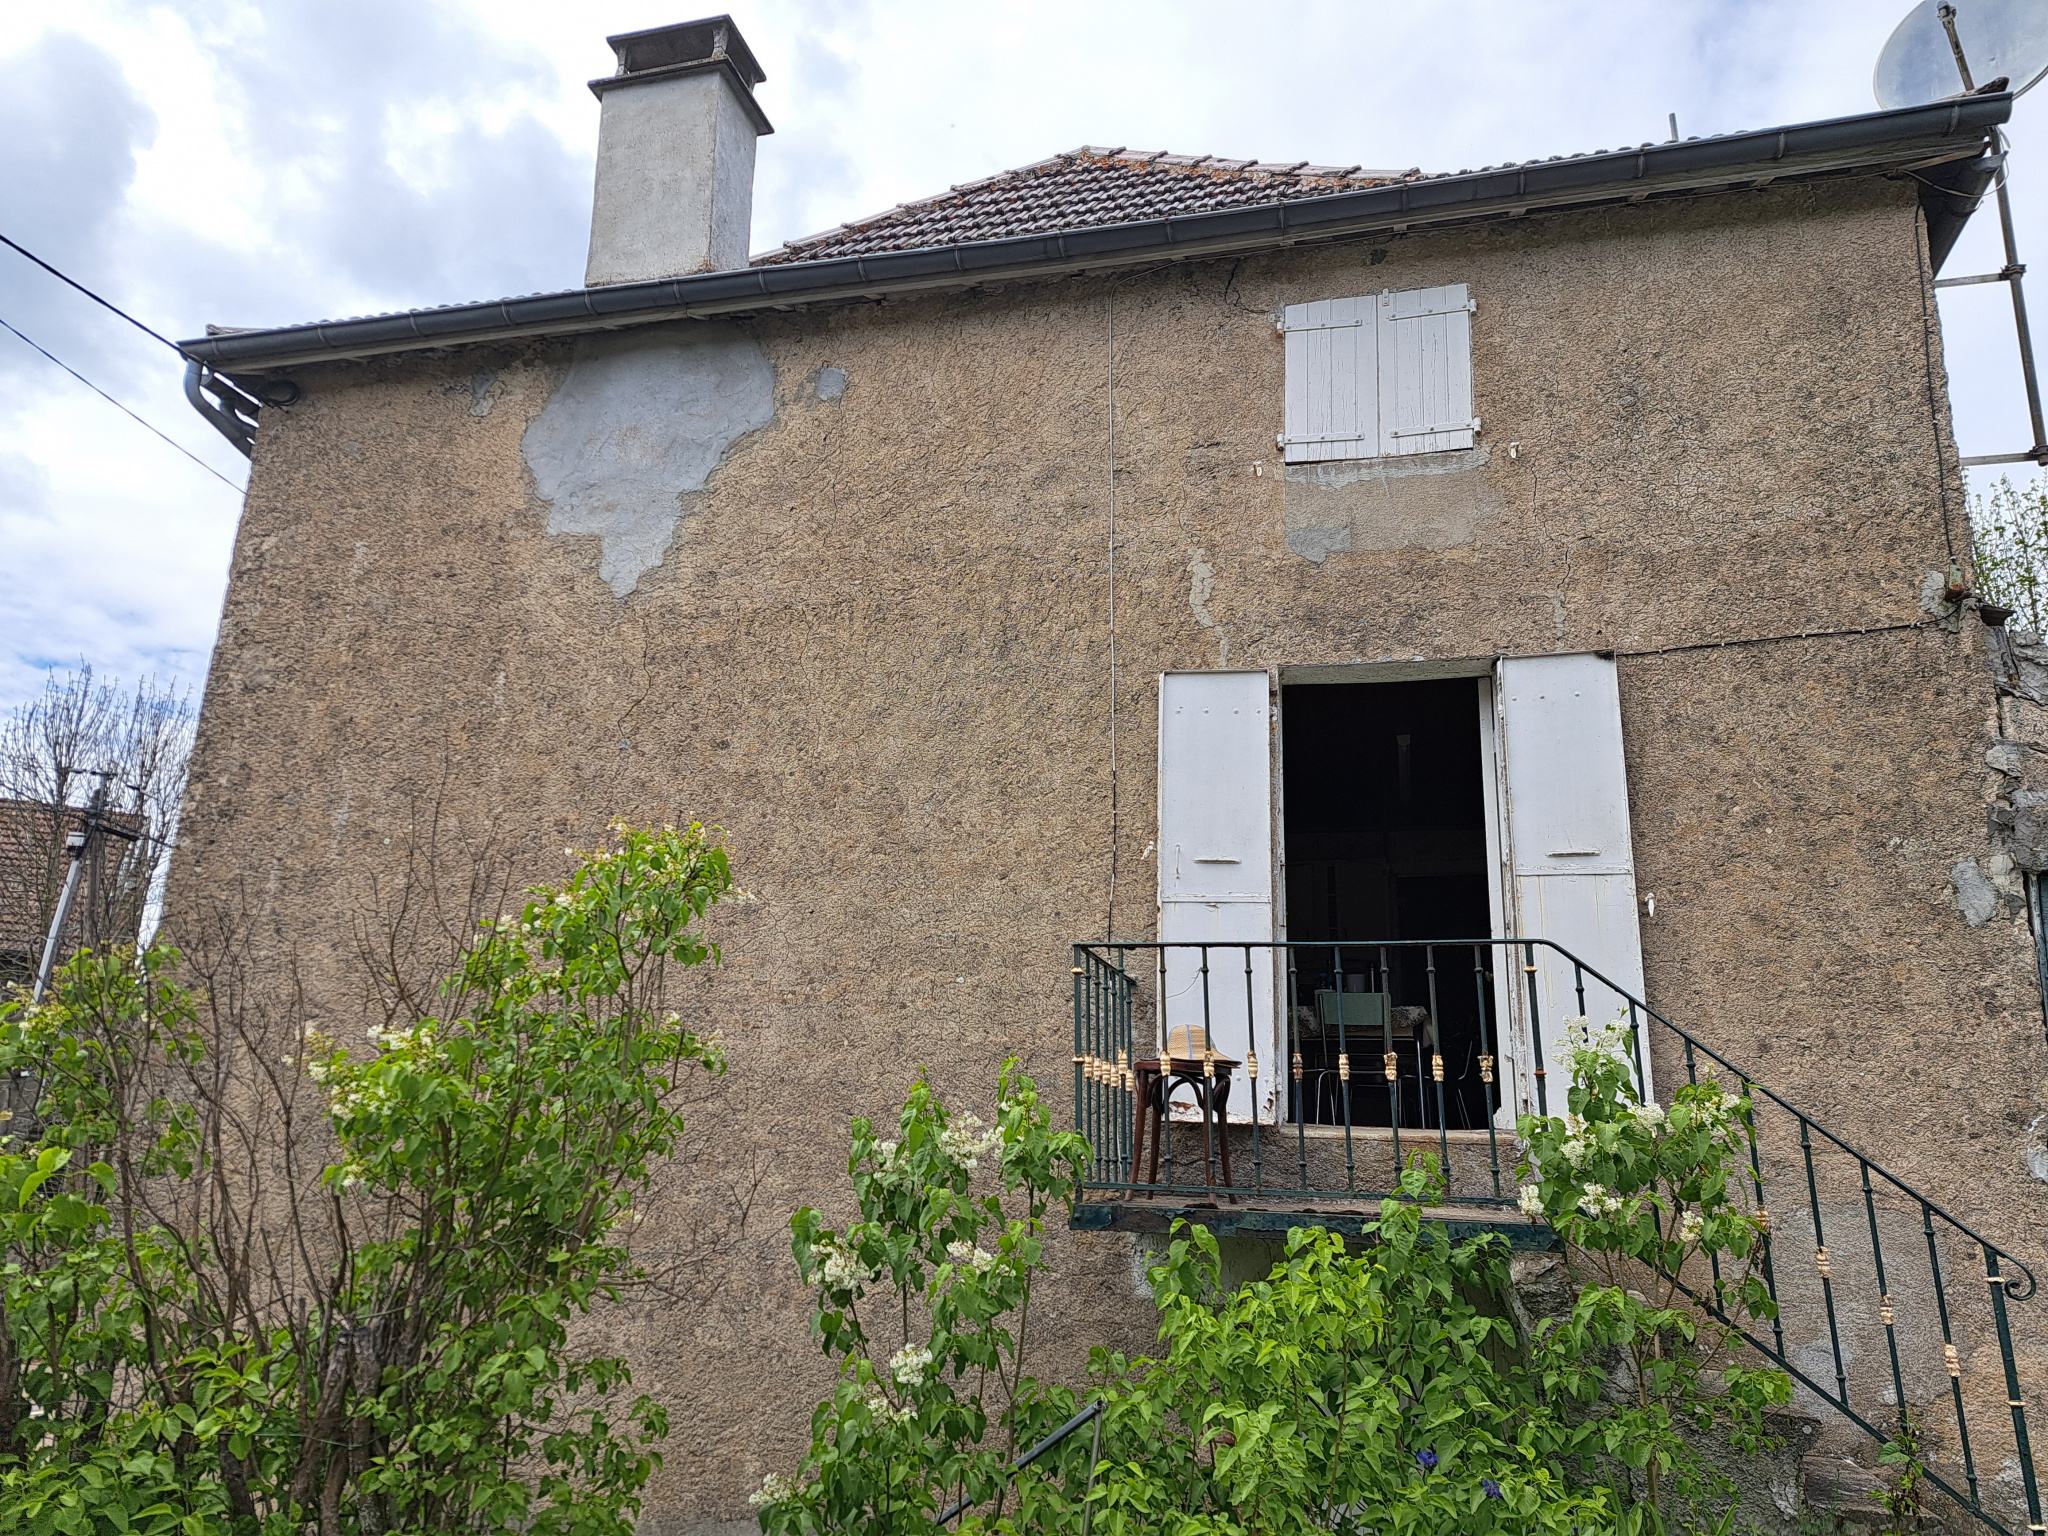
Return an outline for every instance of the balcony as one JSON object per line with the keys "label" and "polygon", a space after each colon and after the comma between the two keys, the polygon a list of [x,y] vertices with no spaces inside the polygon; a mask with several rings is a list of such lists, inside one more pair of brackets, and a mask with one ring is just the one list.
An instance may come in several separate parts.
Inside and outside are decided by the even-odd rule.
{"label": "balcony", "polygon": [[[1361,1233],[1414,1152],[1435,1154],[1448,1188],[1435,1217],[1456,1236],[1492,1229],[1523,1249],[1555,1247],[1555,1234],[1516,1211],[1516,1113],[1564,1114],[1571,1077],[1558,1048],[1567,1019],[1626,1019],[1635,1087],[1646,1102],[1682,1083],[1711,1079],[1748,1099],[1746,1202],[1765,1230],[1760,1269],[1778,1316],[1741,1332],[1757,1354],[1792,1375],[1795,1405],[1882,1442],[1900,1432],[1908,1406],[1917,1414],[1928,1482],[1986,1530],[2044,1530],[2019,1359],[2037,1360],[2048,1325],[2034,1306],[2036,1279],[2025,1264],[1586,963],[1546,940],[1510,939],[1352,943],[1084,943],[1073,947],[1075,1123],[1095,1152],[1071,1226],[1084,1231],[1160,1232],[1183,1216],[1223,1234],[1280,1236],[1298,1224]],[[1718,1269],[1678,1277],[1681,1288],[1717,1317]]]}
{"label": "balcony", "polygon": [[[1520,965],[1500,942],[1392,942],[1368,944],[1080,945],[1074,952],[1076,1123],[1096,1151],[1081,1225],[1147,1230],[1171,1220],[1164,1213],[1207,1208],[1228,1231],[1284,1227],[1289,1213],[1341,1230],[1369,1221],[1414,1152],[1433,1153],[1464,1220],[1499,1226],[1517,1241],[1547,1245],[1549,1238],[1513,1212],[1517,1061],[1502,1044],[1501,1018],[1515,1011],[1504,994]],[[1157,1071],[1164,1083],[1166,1136],[1139,1122],[1138,1095]],[[1219,1112],[1204,1116],[1200,1102],[1213,1096]],[[1541,1075],[1531,1077],[1538,1099],[1546,1096]]]}

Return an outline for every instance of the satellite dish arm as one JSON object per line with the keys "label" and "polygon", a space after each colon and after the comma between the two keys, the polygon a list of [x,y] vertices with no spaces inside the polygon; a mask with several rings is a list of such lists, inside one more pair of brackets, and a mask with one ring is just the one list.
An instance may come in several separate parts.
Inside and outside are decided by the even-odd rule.
{"label": "satellite dish arm", "polygon": [[1943,3],[1937,7],[1937,14],[1944,28],[1965,92],[1975,92],[1976,88],[1957,30],[1956,11],[1953,4]]}

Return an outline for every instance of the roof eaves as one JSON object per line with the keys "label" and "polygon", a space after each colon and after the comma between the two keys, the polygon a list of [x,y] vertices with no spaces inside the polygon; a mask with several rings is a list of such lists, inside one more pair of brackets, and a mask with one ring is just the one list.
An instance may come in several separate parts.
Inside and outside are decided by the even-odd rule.
{"label": "roof eaves", "polygon": [[728,314],[775,304],[818,302],[1142,262],[1168,255],[1222,254],[1303,240],[1518,213],[1659,192],[1678,192],[1903,164],[1941,149],[1963,157],[2011,113],[2012,96],[2001,93],[1794,126],[1533,162],[1452,176],[1417,177],[1314,197],[949,246],[785,263],[361,319],[217,335],[180,343],[186,357],[224,371],[254,371],[431,347]]}

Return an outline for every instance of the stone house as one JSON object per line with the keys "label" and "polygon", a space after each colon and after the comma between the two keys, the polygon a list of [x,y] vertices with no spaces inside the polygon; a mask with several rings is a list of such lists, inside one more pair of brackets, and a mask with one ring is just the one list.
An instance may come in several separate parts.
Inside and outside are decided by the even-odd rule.
{"label": "stone house", "polygon": [[[781,1220],[839,1184],[846,1116],[888,1112],[921,1065],[962,1105],[988,1097],[1001,1059],[1018,1054],[1095,1136],[1101,1183],[1056,1249],[1052,1369],[1145,1338],[1133,1256],[1167,1212],[1193,1208],[1249,1244],[1294,1220],[1352,1221],[1390,1178],[1397,1134],[1447,1155],[1467,1216],[1514,1231],[1512,1117],[1547,1101],[1544,1046],[1567,1016],[1630,1016],[1653,1092],[1704,1069],[1758,1084],[1782,1328],[1759,1342],[1796,1367],[1831,1454],[1869,1456],[1903,1401],[1926,1416],[1938,1475],[1999,1529],[2042,1528],[2021,1406],[2048,1374],[2048,1322],[2025,1274],[2044,1260],[2044,1030],[2031,898],[2048,737],[2041,655],[1979,616],[1931,283],[1993,173],[2009,95],[1439,175],[1084,148],[748,257],[760,67],[727,18],[611,39],[586,286],[548,294],[189,341],[192,401],[254,457],[169,901],[238,880],[261,898],[326,1018],[351,1008],[340,885],[392,862],[427,791],[444,826],[491,827],[543,877],[615,812],[718,822],[757,904],[723,920],[728,960],[703,1002],[732,1046],[730,1085],[662,1219],[679,1232],[737,1209],[696,1305],[634,1314],[639,1380],[677,1410],[650,1528],[714,1529],[799,1453],[820,1382]],[[1191,1023],[1226,1064],[1228,1126],[1178,1131],[1156,1181],[1130,1159],[1135,1061]],[[1219,1134],[1236,1159],[1230,1199],[1206,1150]]]}

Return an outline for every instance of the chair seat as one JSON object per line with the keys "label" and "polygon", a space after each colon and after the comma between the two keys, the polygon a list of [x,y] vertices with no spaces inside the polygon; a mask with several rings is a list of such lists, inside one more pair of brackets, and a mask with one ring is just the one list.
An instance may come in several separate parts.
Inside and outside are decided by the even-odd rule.
{"label": "chair seat", "polygon": [[1159,1154],[1169,1132],[1168,1102],[1179,1083],[1191,1087],[1207,1134],[1204,1161],[1203,1184],[1212,1184],[1211,1162],[1220,1162],[1224,1190],[1234,1185],[1230,1161],[1228,1104],[1234,1071],[1243,1064],[1239,1059],[1210,1055],[1199,1057],[1170,1056],[1132,1061],[1131,1068],[1137,1101],[1130,1164],[1131,1180],[1136,1183],[1149,1138],[1151,1156],[1148,1184],[1157,1185]]}

